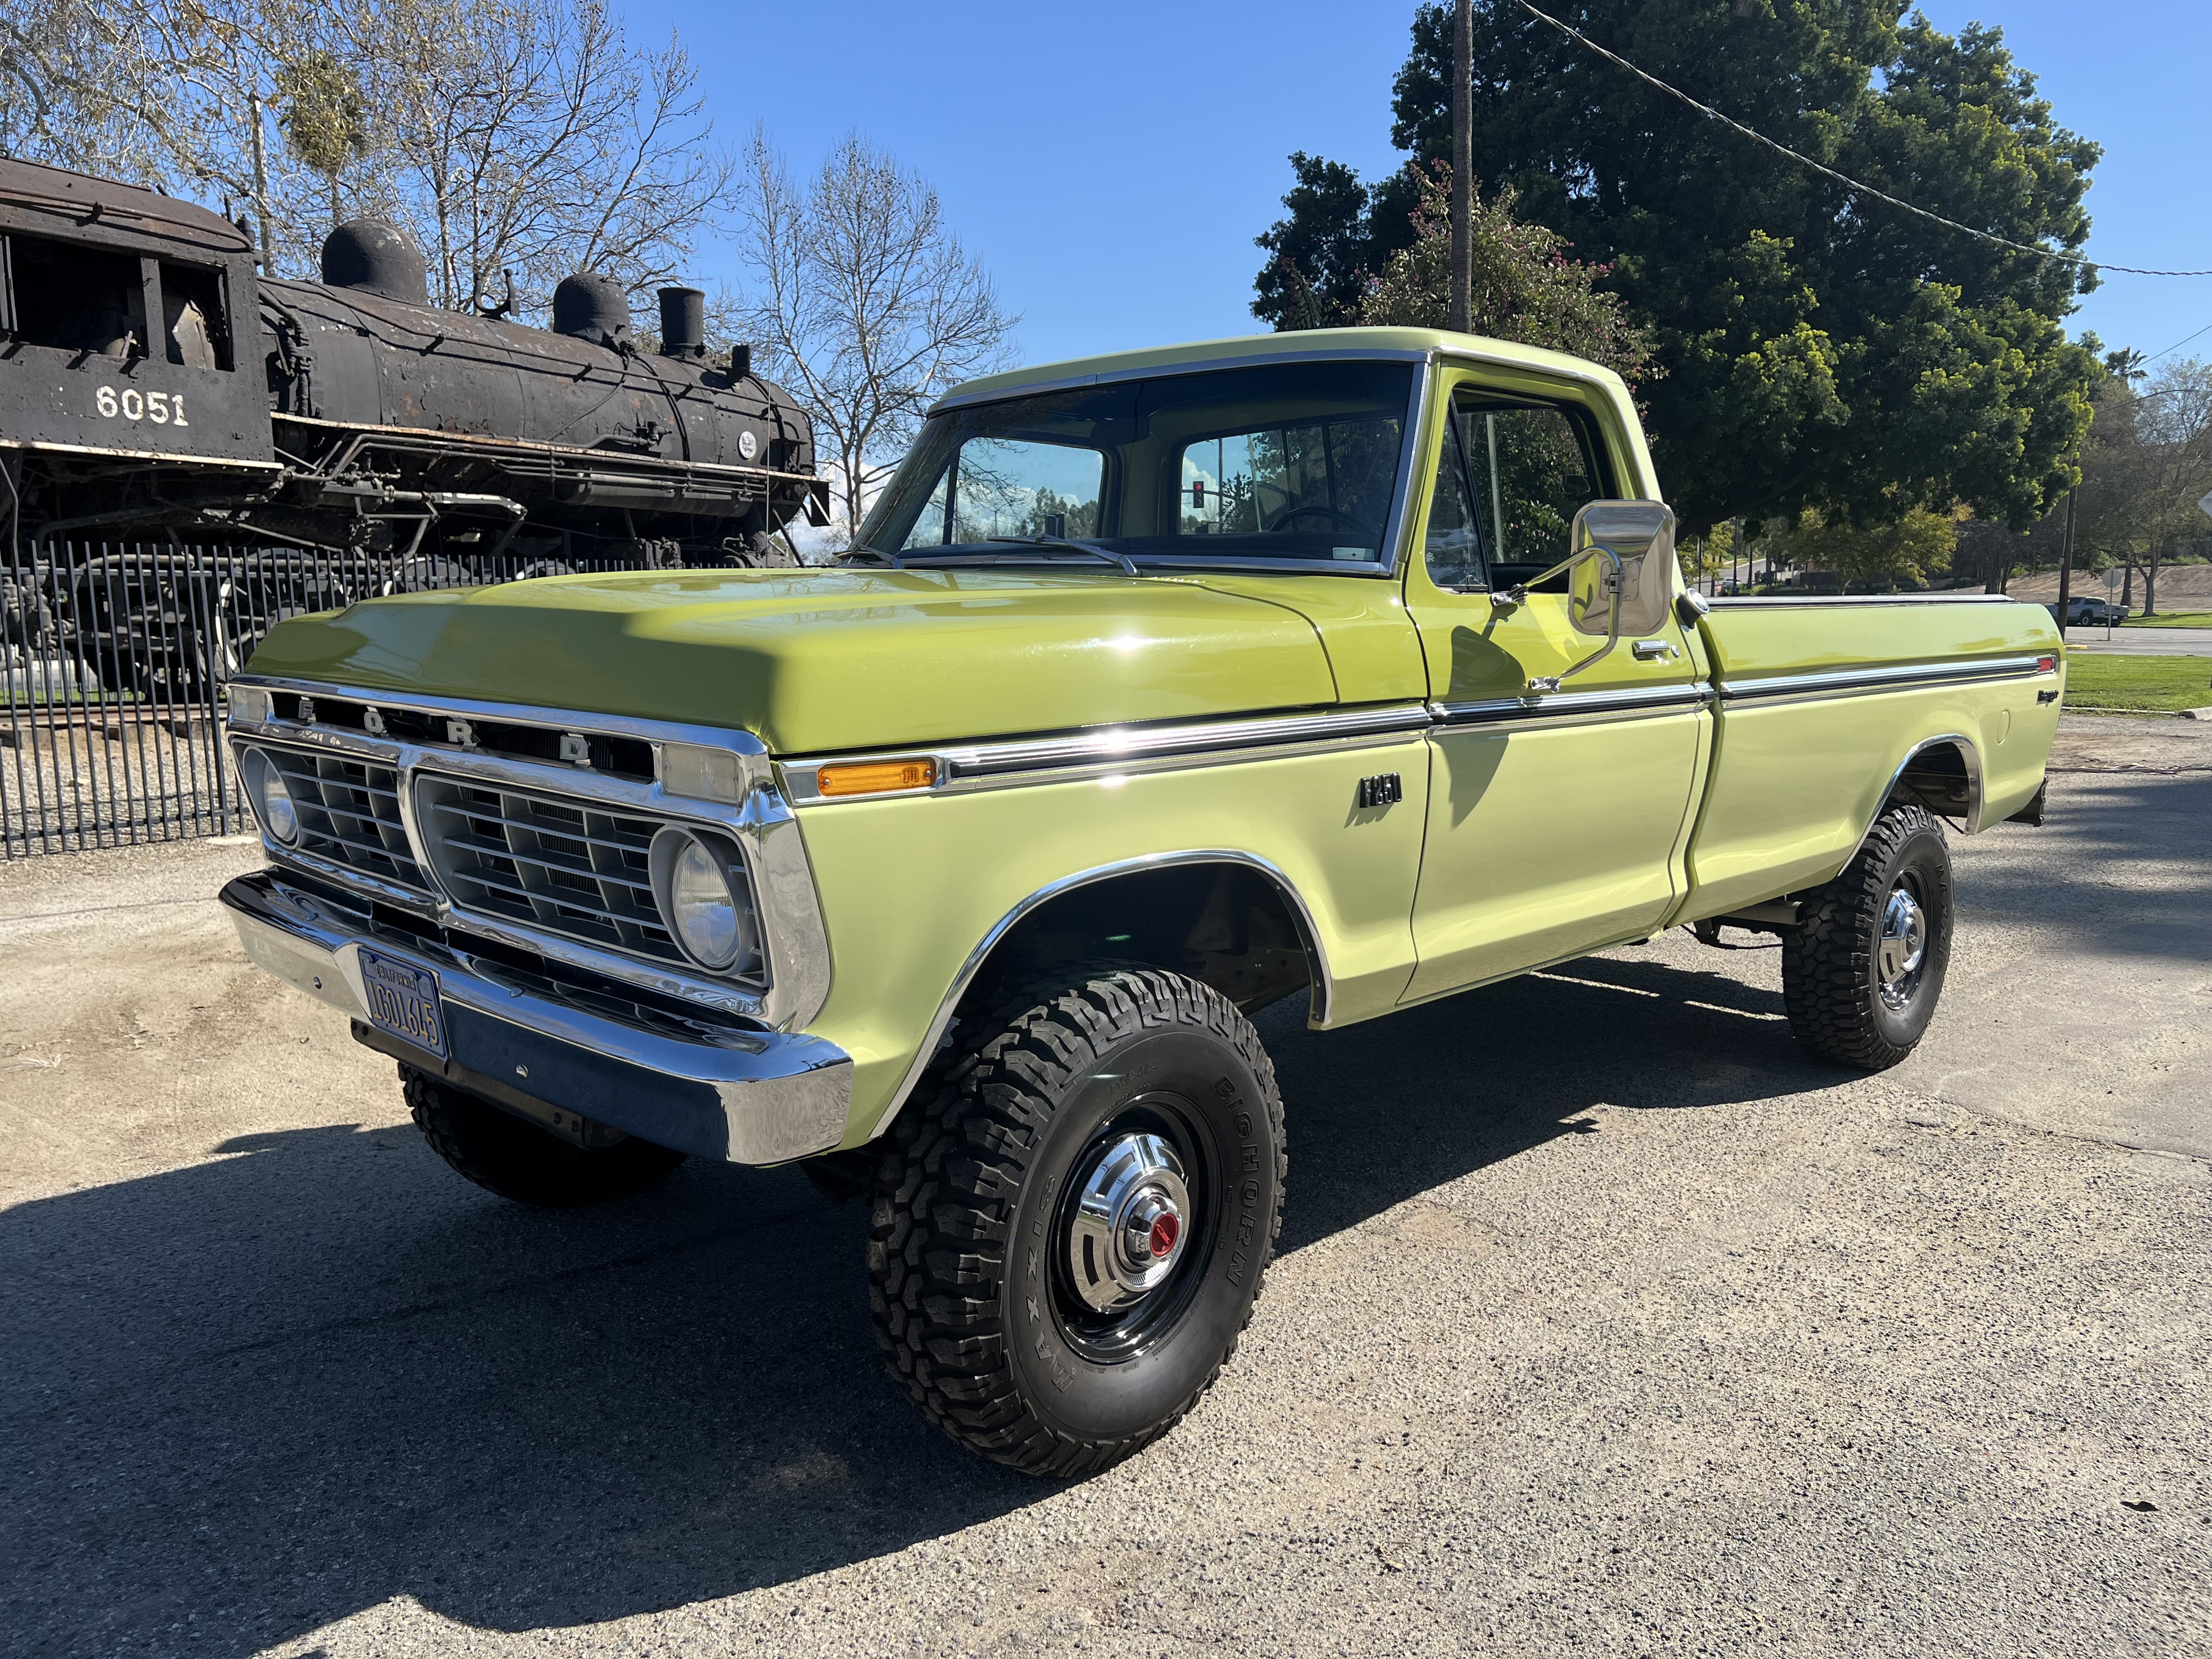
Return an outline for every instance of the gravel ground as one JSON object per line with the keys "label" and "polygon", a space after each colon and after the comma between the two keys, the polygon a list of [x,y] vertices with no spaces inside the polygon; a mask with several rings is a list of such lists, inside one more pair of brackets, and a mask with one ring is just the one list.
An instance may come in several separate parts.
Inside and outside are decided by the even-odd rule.
{"label": "gravel ground", "polygon": [[1943,1014],[1912,1060],[1870,1079],[1811,1063],[1788,1038],[1773,951],[1708,951],[1680,934],[1340,1033],[1308,1034],[1288,1010],[1264,1019],[1290,1106],[1292,1192],[1282,1250],[1243,1352],[1194,1417],[1139,1459],[1073,1487],[1024,1480],[964,1455],[921,1422],[879,1373],[866,1314],[859,1207],[828,1204],[794,1174],[690,1166],[658,1194],[580,1215],[521,1212],[445,1171],[404,1121],[389,1064],[352,1044],[332,1017],[246,968],[207,894],[255,851],[216,844],[35,860],[0,869],[0,1650],[10,1655],[815,1654],[2212,1654],[2209,1013],[2212,994],[2212,729],[2069,717],[2054,775],[2054,822],[1956,843],[1966,915]]}

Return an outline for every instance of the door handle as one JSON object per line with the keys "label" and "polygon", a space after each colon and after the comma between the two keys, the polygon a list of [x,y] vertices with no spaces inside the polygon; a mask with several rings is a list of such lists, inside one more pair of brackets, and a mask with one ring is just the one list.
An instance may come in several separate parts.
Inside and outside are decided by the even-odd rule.
{"label": "door handle", "polygon": [[1677,653],[1672,644],[1663,640],[1644,640],[1637,641],[1632,645],[1632,656],[1638,661],[1670,660]]}

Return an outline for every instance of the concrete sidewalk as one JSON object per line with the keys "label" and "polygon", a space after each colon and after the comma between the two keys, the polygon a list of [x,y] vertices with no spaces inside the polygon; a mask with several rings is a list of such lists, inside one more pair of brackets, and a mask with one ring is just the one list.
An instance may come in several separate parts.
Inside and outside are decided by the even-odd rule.
{"label": "concrete sidewalk", "polygon": [[2142,655],[2212,657],[2212,629],[2137,627],[2115,628],[2109,641],[2102,627],[2075,627],[2064,630],[2069,651]]}

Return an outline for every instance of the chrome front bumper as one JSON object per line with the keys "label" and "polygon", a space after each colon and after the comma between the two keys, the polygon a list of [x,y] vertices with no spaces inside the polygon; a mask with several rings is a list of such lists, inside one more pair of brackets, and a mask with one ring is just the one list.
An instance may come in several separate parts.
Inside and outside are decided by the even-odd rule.
{"label": "chrome front bumper", "polygon": [[233,879],[221,893],[250,958],[285,982],[347,1014],[365,1031],[368,1022],[356,952],[359,946],[418,964],[436,975],[446,1017],[448,1061],[377,1032],[372,1044],[425,1071],[544,1122],[558,1112],[582,1117],[693,1155],[754,1165],[780,1163],[834,1148],[845,1135],[852,1087],[853,1061],[839,1047],[817,1037],[717,1024],[625,1000],[635,993],[545,978],[472,951],[459,929],[435,939],[375,925],[364,913],[266,870]]}

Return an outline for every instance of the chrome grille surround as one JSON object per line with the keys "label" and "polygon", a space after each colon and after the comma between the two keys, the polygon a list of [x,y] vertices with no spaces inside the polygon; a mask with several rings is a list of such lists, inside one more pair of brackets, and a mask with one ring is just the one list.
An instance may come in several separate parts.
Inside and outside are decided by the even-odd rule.
{"label": "chrome grille surround", "polygon": [[[692,965],[671,935],[653,896],[649,854],[654,836],[674,819],[617,811],[588,799],[422,771],[415,777],[416,814],[439,886],[459,912],[493,915],[608,948],[625,951],[686,969]],[[729,977],[761,987],[757,957]],[[748,876],[735,897],[757,921]]]}
{"label": "chrome grille surround", "polygon": [[400,774],[396,768],[365,758],[258,744],[270,759],[291,796],[301,821],[297,842],[285,851],[304,854],[335,869],[355,872],[429,899],[434,895],[409,838],[401,805]]}
{"label": "chrome grille surround", "polygon": [[[234,751],[249,744],[282,760],[289,784],[294,764],[353,766],[365,782],[374,769],[396,777],[396,807],[416,885],[262,836],[271,859],[455,930],[535,952],[550,961],[786,1030],[803,1027],[827,1000],[831,969],[825,925],[801,832],[759,740],[745,731],[380,690],[246,674],[235,685],[343,698],[376,707],[633,738],[653,745],[654,781],[532,760],[424,745],[356,729],[309,724],[262,713],[266,699],[237,699],[228,725]],[[720,974],[691,963],[660,927],[646,872],[627,856],[637,830],[666,824],[709,831],[735,848],[750,896],[761,950]],[[429,803],[466,806],[469,800],[440,793],[440,787],[519,799],[572,815],[510,842],[502,830],[507,866],[520,871],[515,851],[531,853],[535,871],[569,866],[561,875],[532,873],[512,908],[478,908],[486,883],[460,878],[449,891]],[[666,747],[717,750],[727,757],[713,787],[736,799],[696,799],[667,788]],[[645,884],[634,915],[620,902],[626,877]],[[592,847],[592,818],[617,833],[597,837],[613,847]]]}

